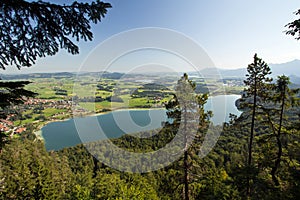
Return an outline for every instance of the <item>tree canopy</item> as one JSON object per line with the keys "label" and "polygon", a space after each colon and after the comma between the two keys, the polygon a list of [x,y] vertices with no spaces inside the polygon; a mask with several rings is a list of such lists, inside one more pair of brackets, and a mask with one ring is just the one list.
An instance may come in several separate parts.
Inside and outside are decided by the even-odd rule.
{"label": "tree canopy", "polygon": [[99,0],[88,3],[79,3],[75,1],[70,5],[59,5],[41,1],[33,2],[29,2],[22,0],[2,0],[0,3],[0,53],[0,68],[5,69],[7,65],[14,65],[19,69],[22,67],[29,67],[33,65],[38,57],[42,57],[55,55],[61,49],[65,49],[72,54],[79,54],[79,48],[72,39],[77,41],[81,40],[88,41],[93,39],[90,22],[95,23],[100,22],[107,12],[107,9],[112,7],[109,3],[104,3]]}

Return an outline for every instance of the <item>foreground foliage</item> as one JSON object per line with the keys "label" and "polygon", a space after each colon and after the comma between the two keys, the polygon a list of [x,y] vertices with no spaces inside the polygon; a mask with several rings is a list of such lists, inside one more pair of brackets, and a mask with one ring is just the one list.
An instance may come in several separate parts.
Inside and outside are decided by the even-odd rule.
{"label": "foreground foliage", "polygon": [[78,41],[81,39],[85,41],[92,40],[93,36],[90,23],[97,23],[104,17],[107,12],[107,9],[111,7],[110,3],[105,3],[98,0],[96,2],[86,3],[81,3],[75,2],[70,5],[59,5],[41,1],[28,2],[23,0],[16,0],[12,1],[8,0],[2,0],[0,3],[0,22],[1,26],[0,47],[1,52],[0,63],[0,68],[4,69],[9,65],[14,65],[19,69],[22,67],[29,67],[33,65],[38,57],[42,57],[55,55],[59,50],[60,48],[68,51],[68,53],[75,54],[79,54],[79,47],[72,42],[72,37]]}

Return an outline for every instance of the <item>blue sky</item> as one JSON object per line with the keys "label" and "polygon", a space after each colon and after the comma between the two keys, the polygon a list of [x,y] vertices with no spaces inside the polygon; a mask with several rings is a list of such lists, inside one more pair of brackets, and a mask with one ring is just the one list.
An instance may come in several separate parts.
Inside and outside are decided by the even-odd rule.
{"label": "blue sky", "polygon": [[[152,27],[156,27],[165,28],[177,31],[191,38],[203,48],[213,61],[218,68],[238,68],[245,67],[252,62],[252,58],[255,52],[268,63],[282,63],[296,59],[300,59],[300,41],[297,41],[290,36],[285,35],[285,25],[297,17],[292,13],[300,8],[300,0],[294,0],[285,1],[279,0],[196,0],[180,1],[178,0],[105,0],[113,5],[101,23],[93,26],[94,40],[91,42],[79,42],[80,51],[79,55],[69,55],[63,49],[55,56],[39,59],[36,65],[28,69],[22,69],[23,73],[34,72],[77,71],[92,50],[98,45],[115,34],[135,28]],[[52,0],[51,2],[60,4],[65,3],[67,4],[73,2],[66,0]],[[19,72],[11,67],[6,72]]]}

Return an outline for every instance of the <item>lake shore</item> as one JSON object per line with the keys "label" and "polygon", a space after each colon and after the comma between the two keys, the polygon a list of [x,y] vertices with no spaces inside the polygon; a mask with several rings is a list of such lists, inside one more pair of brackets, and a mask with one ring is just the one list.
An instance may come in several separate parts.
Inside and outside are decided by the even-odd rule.
{"label": "lake shore", "polygon": [[[34,133],[38,139],[44,140],[42,129],[44,127],[48,124],[53,122],[57,122],[70,120],[76,118],[95,117],[102,115],[104,115],[109,114],[113,112],[126,111],[126,110],[131,111],[138,110],[136,111],[151,110],[161,110],[166,109],[162,107],[158,108],[126,108],[122,107],[124,108],[119,108],[106,111],[97,113],[93,112],[81,113],[80,115],[70,116],[63,119],[53,119],[46,121],[38,126],[34,132]],[[239,95],[235,95],[231,94],[225,96],[235,96],[237,99]],[[217,109],[216,113],[221,110],[225,110],[225,108],[221,108]],[[221,96],[223,95],[218,95],[216,96],[211,96],[209,97],[214,97]],[[235,103],[232,104],[235,105]],[[223,119],[220,120],[223,121]],[[226,117],[225,115],[224,117]]]}
{"label": "lake shore", "polygon": [[124,111],[128,110],[129,111],[135,111],[154,110],[162,110],[166,108],[119,108],[121,109],[117,109],[103,112],[97,113],[88,113],[80,115],[74,116],[69,117],[64,119],[53,119],[46,121],[38,126],[34,132],[33,132],[38,139],[44,141],[46,141],[45,140],[42,134],[42,128],[48,124],[50,123],[66,121],[76,118],[94,117],[96,117],[102,115],[109,114],[113,112]]}

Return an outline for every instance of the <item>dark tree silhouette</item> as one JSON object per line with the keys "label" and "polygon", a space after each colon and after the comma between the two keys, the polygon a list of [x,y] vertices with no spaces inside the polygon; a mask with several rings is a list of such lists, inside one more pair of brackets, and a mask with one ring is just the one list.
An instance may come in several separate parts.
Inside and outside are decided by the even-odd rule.
{"label": "dark tree silhouette", "polygon": [[78,41],[81,39],[85,41],[92,40],[93,36],[90,23],[97,23],[104,17],[107,12],[107,9],[112,7],[109,3],[104,3],[98,0],[90,3],[79,3],[75,1],[70,5],[59,5],[41,1],[33,2],[29,2],[22,0],[2,0],[0,3],[0,53],[0,68],[5,69],[7,65],[14,65],[19,69],[22,67],[30,67],[38,57],[42,57],[55,55],[60,49],[65,49],[72,54],[79,54],[79,48],[71,39]]}
{"label": "dark tree silhouette", "polygon": [[2,108],[2,109],[12,104],[19,104],[23,102],[27,97],[33,97],[37,94],[35,93],[24,89],[24,86],[30,83],[32,83],[28,81],[19,81],[15,82],[0,82],[0,108]]}
{"label": "dark tree silhouette", "polygon": [[[289,29],[286,32],[287,35],[291,35],[295,37],[295,39],[300,40],[300,18],[296,20],[294,20],[294,21],[287,24],[286,27]],[[300,15],[300,8],[299,10],[295,12],[295,15]]]}

